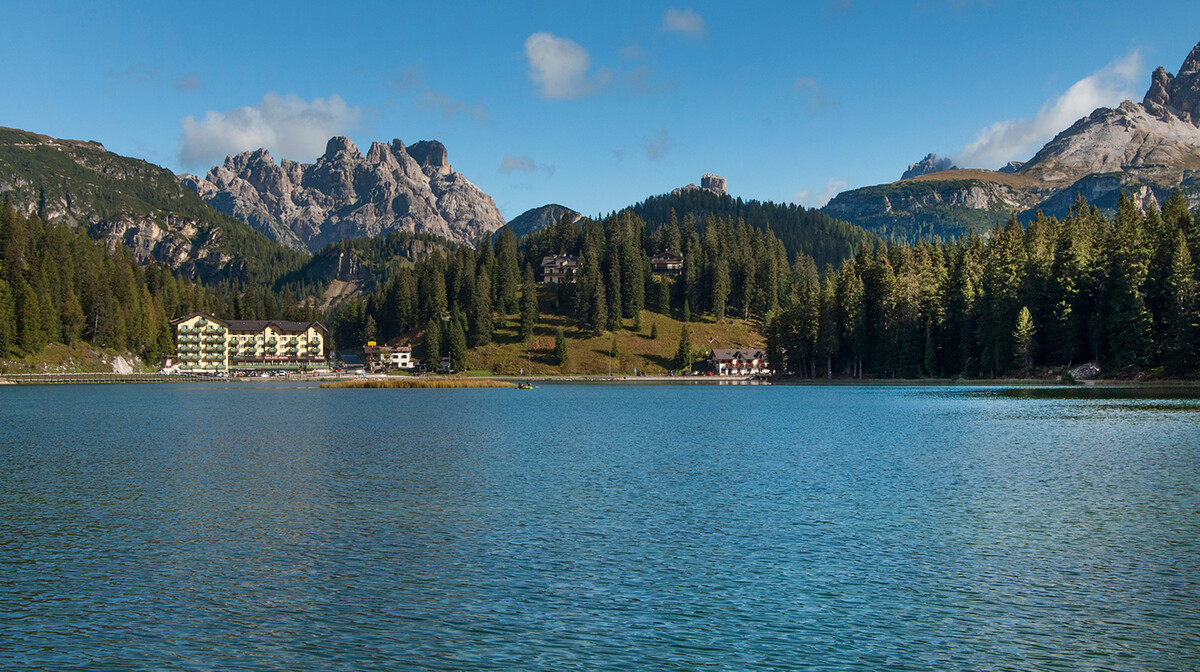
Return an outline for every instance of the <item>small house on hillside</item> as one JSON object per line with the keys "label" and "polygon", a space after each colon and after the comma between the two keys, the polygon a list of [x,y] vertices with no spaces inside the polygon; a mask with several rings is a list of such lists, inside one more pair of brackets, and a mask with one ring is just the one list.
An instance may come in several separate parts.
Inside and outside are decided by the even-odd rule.
{"label": "small house on hillside", "polygon": [[541,262],[542,283],[549,284],[574,283],[578,264],[577,258],[572,255],[560,254],[558,255],[546,255]]}
{"label": "small house on hillside", "polygon": [[673,277],[682,273],[684,260],[683,256],[669,251],[664,251],[651,257],[651,273]]}
{"label": "small house on hillside", "polygon": [[748,375],[769,374],[770,370],[764,350],[751,348],[743,348],[741,349],[713,349],[710,354],[709,361],[710,370],[716,375]]}

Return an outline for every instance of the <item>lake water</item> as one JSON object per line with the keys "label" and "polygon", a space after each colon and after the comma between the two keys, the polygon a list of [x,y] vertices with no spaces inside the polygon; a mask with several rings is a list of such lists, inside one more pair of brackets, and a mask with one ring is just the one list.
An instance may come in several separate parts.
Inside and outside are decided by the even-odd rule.
{"label": "lake water", "polygon": [[537,390],[321,390],[292,384],[214,384],[0,387],[0,670],[1200,670],[1200,399],[1102,394],[1079,399],[1063,393],[938,387],[664,386],[543,385]]}

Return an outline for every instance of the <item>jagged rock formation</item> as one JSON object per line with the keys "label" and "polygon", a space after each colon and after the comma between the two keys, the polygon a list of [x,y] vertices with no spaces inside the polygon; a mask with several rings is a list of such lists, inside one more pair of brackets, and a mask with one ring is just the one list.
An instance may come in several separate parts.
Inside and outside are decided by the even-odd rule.
{"label": "jagged rock formation", "polygon": [[[1179,187],[1194,207],[1200,201],[1200,59],[1200,43],[1189,54],[1175,76],[1158,67],[1142,103],[1126,101],[1115,108],[1100,108],[1073,124],[1041,148],[1027,163],[1011,162],[999,171],[953,170],[915,176],[906,171],[903,181],[839,193],[823,211],[872,230],[908,238],[929,233],[953,235],[967,229],[989,230],[996,220],[1014,212],[1027,219],[1040,209],[1048,215],[1064,215],[1079,194],[1103,209],[1114,209],[1120,194],[1125,193],[1141,206],[1162,201]],[[911,172],[927,162],[910,165]]]}
{"label": "jagged rock formation", "polygon": [[550,204],[528,210],[507,223],[507,227],[512,230],[518,239],[534,231],[543,229],[556,223],[564,216],[570,217],[570,222],[576,222],[583,216],[579,213],[562,205],[554,204]]}
{"label": "jagged rock formation", "polygon": [[713,193],[722,196],[728,195],[726,178],[713,174],[703,174],[700,186],[691,183],[683,187],[674,189],[671,193],[673,195],[678,195],[684,191],[702,189]]}
{"label": "jagged rock formation", "polygon": [[281,248],[242,223],[211,208],[190,191],[182,187],[173,172],[142,160],[121,156],[106,150],[100,143],[57,139],[16,129],[0,128],[0,198],[9,197],[15,208],[27,214],[37,213],[48,222],[86,229],[92,237],[107,242],[110,246],[125,245],[140,262],[156,261],[188,276],[209,280],[243,276],[247,271],[261,275],[268,266],[299,265],[302,256]]}
{"label": "jagged rock formation", "polygon": [[347,137],[331,137],[324,154],[311,165],[284,159],[277,164],[266,150],[261,149],[228,157],[223,165],[212,168],[204,178],[185,174],[180,180],[220,211],[233,215],[280,242],[294,248],[315,251],[329,243],[347,238],[373,237],[393,230],[435,234],[456,242],[473,244],[505,223],[492,198],[451,168],[444,145],[435,141],[421,141],[407,147],[398,138],[387,144],[374,141],[365,157]]}
{"label": "jagged rock formation", "polygon": [[936,154],[930,153],[920,161],[916,163],[910,163],[907,170],[902,174],[901,179],[907,179],[938,172],[953,170],[957,168],[949,157],[940,157]]}
{"label": "jagged rock formation", "polygon": [[1115,108],[1099,108],[1059,134],[1019,169],[1019,173],[1050,182],[1074,182],[1090,174],[1122,172],[1163,185],[1179,185],[1186,170],[1200,170],[1200,43],[1189,54],[1174,77],[1159,66],[1152,76],[1152,83],[1141,104],[1125,101]]}

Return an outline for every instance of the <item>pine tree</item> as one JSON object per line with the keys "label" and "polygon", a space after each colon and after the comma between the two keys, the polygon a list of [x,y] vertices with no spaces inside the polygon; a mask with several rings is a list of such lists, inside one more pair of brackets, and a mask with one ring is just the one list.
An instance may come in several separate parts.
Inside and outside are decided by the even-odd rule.
{"label": "pine tree", "polygon": [[465,330],[463,327],[461,319],[452,319],[450,323],[449,334],[449,355],[452,370],[460,372],[466,370],[468,366],[468,356],[469,352]]}
{"label": "pine tree", "polygon": [[673,363],[676,369],[682,372],[690,370],[692,366],[693,358],[690,331],[688,325],[682,325],[679,343],[674,359]]}
{"label": "pine tree", "polygon": [[1185,234],[1178,229],[1172,255],[1171,272],[1168,282],[1170,298],[1165,346],[1166,361],[1177,373],[1190,373],[1197,365],[1197,344],[1200,340],[1200,291]]}
{"label": "pine tree", "polygon": [[521,330],[520,334],[522,342],[528,342],[533,336],[535,327],[538,317],[538,303],[537,286],[534,281],[534,276],[532,266],[527,265],[525,269],[522,291],[521,306]]}
{"label": "pine tree", "polygon": [[614,332],[622,326],[622,310],[623,302],[621,296],[621,273],[619,264],[614,256],[610,269],[608,287],[608,311],[606,329]]}
{"label": "pine tree", "polygon": [[670,300],[671,294],[671,282],[668,276],[663,275],[659,277],[658,287],[657,306],[659,313],[666,315],[671,315],[671,310]]}
{"label": "pine tree", "polygon": [[727,260],[722,257],[717,262],[713,272],[712,283],[712,303],[714,315],[719,322],[725,316],[727,299],[730,291],[730,274]]}
{"label": "pine tree", "polygon": [[1029,377],[1032,365],[1033,341],[1035,330],[1030,311],[1027,307],[1022,306],[1019,311],[1013,335],[1015,363],[1022,368],[1024,377]]}
{"label": "pine tree", "polygon": [[426,365],[429,370],[436,370],[439,364],[442,353],[442,345],[440,320],[430,319],[426,325],[422,343],[425,354]]}
{"label": "pine tree", "polygon": [[650,335],[650,340],[657,340],[659,336],[658,326],[658,322],[656,321],[652,323]]}
{"label": "pine tree", "polygon": [[498,234],[499,249],[496,262],[498,276],[496,282],[497,308],[501,314],[511,314],[518,310],[517,290],[521,280],[518,258],[518,247],[515,235],[509,227],[503,227]]}
{"label": "pine tree", "polygon": [[9,356],[15,343],[16,329],[14,299],[8,282],[0,274],[0,358],[5,358]]}
{"label": "pine tree", "polygon": [[609,319],[608,303],[606,299],[604,282],[595,282],[590,311],[589,329],[595,334],[599,334],[607,327]]}
{"label": "pine tree", "polygon": [[564,330],[560,327],[556,330],[555,343],[553,353],[553,357],[555,362],[558,366],[562,366],[566,364],[568,357],[568,353]]}

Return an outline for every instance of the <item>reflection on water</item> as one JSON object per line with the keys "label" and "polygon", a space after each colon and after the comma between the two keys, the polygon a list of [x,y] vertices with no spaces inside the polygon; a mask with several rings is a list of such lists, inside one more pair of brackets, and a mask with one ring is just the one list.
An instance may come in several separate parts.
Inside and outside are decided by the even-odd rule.
{"label": "reflection on water", "polygon": [[1141,388],[998,389],[874,387],[545,385],[536,390],[320,390],[291,385],[31,387],[0,389],[0,669],[476,670],[879,669],[1061,669],[1192,670],[1200,668],[1200,436],[1195,396],[1145,397]]}

